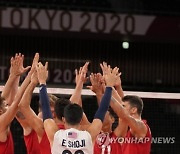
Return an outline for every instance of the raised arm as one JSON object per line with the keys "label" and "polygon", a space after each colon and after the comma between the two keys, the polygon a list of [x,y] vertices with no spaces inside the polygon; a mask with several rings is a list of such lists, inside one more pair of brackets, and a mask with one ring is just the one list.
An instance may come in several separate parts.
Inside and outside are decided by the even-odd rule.
{"label": "raised arm", "polygon": [[74,91],[71,97],[70,96],[70,100],[71,102],[79,104],[81,106],[83,105],[79,103],[82,101],[80,101],[81,99],[81,93],[83,86],[83,85],[86,80],[86,76],[88,69],[89,62],[86,62],[82,68],[80,68],[79,72],[79,74],[77,70],[75,70],[76,76],[76,86]]}
{"label": "raised arm", "polygon": [[[31,77],[31,81],[27,88],[26,89],[20,102],[19,105],[20,112],[23,114],[30,128],[34,129],[36,132],[38,136],[38,137],[40,141],[43,135],[44,131],[43,121],[35,114],[35,112],[31,109],[30,105],[33,92],[34,88],[37,86],[38,82],[37,74],[36,70],[34,70],[34,71]],[[34,69],[36,68],[35,67],[38,63],[39,57],[39,55],[40,54],[36,53],[32,64],[32,68]],[[22,120],[19,120],[19,121],[22,125],[23,126]]]}
{"label": "raised arm", "polygon": [[118,117],[122,119],[122,121],[126,122],[126,123],[131,129],[133,133],[134,131],[134,135],[139,138],[141,137],[145,137],[147,130],[147,128],[144,123],[140,120],[138,120],[131,116],[128,112],[123,106],[122,104],[123,104],[120,97],[117,96],[118,94],[114,88],[113,91],[113,100],[110,105],[111,105],[112,109],[115,111],[118,116]]}
{"label": "raised arm", "polygon": [[46,87],[46,81],[48,76],[48,72],[47,69],[48,63],[46,63],[44,67],[42,64],[43,63],[38,63],[37,68],[36,66],[37,71],[38,79],[40,86],[40,100],[42,107],[42,112],[44,124],[44,127],[49,141],[51,146],[52,146],[54,138],[54,134],[55,134],[57,130],[58,132],[58,128],[55,122],[52,118],[52,114],[50,108],[49,100]]}
{"label": "raised arm", "polygon": [[100,105],[96,113],[93,121],[91,125],[88,129],[88,130],[91,135],[93,142],[95,141],[96,137],[100,132],[102,128],[102,124],[106,113],[109,107],[110,102],[111,98],[112,88],[114,85],[119,75],[117,73],[117,68],[115,68],[111,71],[109,68],[108,71],[105,76],[106,86],[105,92],[100,104]]}
{"label": "raised arm", "polygon": [[[0,116],[0,120],[1,130],[5,130],[9,127],[8,126],[14,118],[16,113],[18,109],[18,105],[25,90],[30,81],[30,80],[32,73],[33,72],[29,72],[27,76],[23,82],[20,88],[19,88],[17,93],[11,106],[9,106],[9,107],[5,113]],[[18,69],[23,68],[25,67],[21,66],[22,64],[21,59],[22,61],[21,57],[16,65],[20,67],[15,67]],[[26,70],[27,72],[27,69]]]}
{"label": "raised arm", "polygon": [[96,94],[97,101],[98,103],[98,107],[100,104],[101,100],[104,93],[104,89],[103,84],[101,80],[102,79],[102,75],[99,73],[95,74],[91,73],[90,78],[91,86],[87,86],[87,88],[88,88]]}
{"label": "raised arm", "polygon": [[7,104],[10,105],[11,105],[14,99],[17,92],[19,83],[20,75],[21,75],[25,72],[31,67],[29,66],[25,68],[23,67],[24,55],[21,55],[21,53],[18,54],[16,54],[14,58],[13,56],[10,61],[11,65],[10,70],[10,74],[8,79],[3,89],[1,96],[5,99]]}
{"label": "raised arm", "polygon": [[[81,66],[78,73],[78,71],[76,68],[75,72],[76,76],[75,80],[76,82],[76,86],[74,91],[71,97],[70,96],[70,101],[73,103],[79,104],[82,108],[82,103],[81,94],[84,82],[86,82],[87,78],[86,76],[88,69],[89,62],[86,62],[82,68]],[[81,123],[81,125],[88,125],[90,124],[85,114],[86,113],[83,113],[83,117]]]}

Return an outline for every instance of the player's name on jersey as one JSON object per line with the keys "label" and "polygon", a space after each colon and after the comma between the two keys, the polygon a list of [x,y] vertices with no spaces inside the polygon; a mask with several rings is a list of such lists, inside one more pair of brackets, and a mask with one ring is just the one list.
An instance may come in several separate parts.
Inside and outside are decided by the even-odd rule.
{"label": "player's name on jersey", "polygon": [[68,141],[65,139],[64,140],[63,138],[62,143],[61,145],[69,148],[76,148],[85,147],[86,145],[86,143],[84,139],[82,140]]}

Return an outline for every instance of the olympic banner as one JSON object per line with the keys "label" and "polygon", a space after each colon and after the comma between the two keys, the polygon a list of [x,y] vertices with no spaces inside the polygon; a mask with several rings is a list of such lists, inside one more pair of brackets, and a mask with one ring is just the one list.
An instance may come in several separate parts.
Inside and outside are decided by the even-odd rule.
{"label": "olympic banner", "polygon": [[0,8],[0,28],[22,29],[37,30],[63,31],[70,32],[80,32],[103,33],[108,34],[113,33],[117,33],[125,35],[129,34],[130,35],[145,35],[152,24],[156,17],[154,16],[131,15],[127,14],[105,13],[81,12],[70,11],[56,10],[34,9],[29,8]]}

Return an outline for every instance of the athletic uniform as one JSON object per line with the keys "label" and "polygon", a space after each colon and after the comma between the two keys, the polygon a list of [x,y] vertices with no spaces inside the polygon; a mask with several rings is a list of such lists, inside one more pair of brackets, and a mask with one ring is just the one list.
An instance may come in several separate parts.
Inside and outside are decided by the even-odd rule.
{"label": "athletic uniform", "polygon": [[[50,142],[49,141],[46,133],[44,130],[44,133],[40,143],[39,142],[41,154],[51,154]],[[59,130],[60,129],[64,129],[64,125],[58,125]]]}
{"label": "athletic uniform", "polygon": [[40,150],[38,138],[36,133],[33,129],[30,134],[26,136],[24,136],[24,139],[27,151],[27,154],[40,154]]}
{"label": "athletic uniform", "polygon": [[[131,133],[130,130],[128,131],[126,136],[125,139],[133,139],[131,140],[132,142],[130,143],[124,143],[122,147],[123,151],[123,154],[150,154],[151,144],[151,140],[152,138],[150,129],[145,120],[142,121],[145,123],[145,124],[147,128],[147,133],[145,138],[141,140],[139,139],[140,140],[136,140],[136,139]],[[134,143],[135,139],[136,141],[136,143]]]}
{"label": "athletic uniform", "polygon": [[91,135],[86,131],[80,131],[76,129],[72,128],[65,130],[60,130],[55,133],[54,138],[53,145],[51,150],[52,154],[92,154],[93,152],[93,147]]}
{"label": "athletic uniform", "polygon": [[4,142],[0,142],[0,154],[14,154],[14,145],[12,135],[10,131],[7,137],[7,140]]}
{"label": "athletic uniform", "polygon": [[[118,143],[118,138],[114,133],[114,132],[109,133],[111,134],[107,133],[102,133],[99,135],[97,137],[96,141],[94,145],[94,154],[122,154],[122,148],[120,143]],[[98,143],[97,141],[98,139]]]}
{"label": "athletic uniform", "polygon": [[[24,136],[24,140],[26,145],[27,150],[27,154],[48,154],[52,153],[50,151],[50,146],[49,141],[45,132],[45,130],[41,141],[40,143],[39,143],[37,135],[35,131],[33,129],[30,134],[26,136]],[[64,125],[58,125],[59,130],[60,129],[64,129]]]}

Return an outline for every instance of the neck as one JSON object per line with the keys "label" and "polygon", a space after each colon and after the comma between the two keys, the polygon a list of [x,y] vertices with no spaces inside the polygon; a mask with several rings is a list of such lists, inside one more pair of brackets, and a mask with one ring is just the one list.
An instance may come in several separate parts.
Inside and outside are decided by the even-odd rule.
{"label": "neck", "polygon": [[74,128],[79,130],[80,129],[80,125],[79,124],[77,125],[71,125],[66,123],[65,126],[66,129]]}
{"label": "neck", "polygon": [[57,125],[64,125],[64,122],[63,121],[56,118],[54,120]]}
{"label": "neck", "polygon": [[136,119],[141,120],[141,116],[137,114],[133,114],[132,117],[134,117]]}

